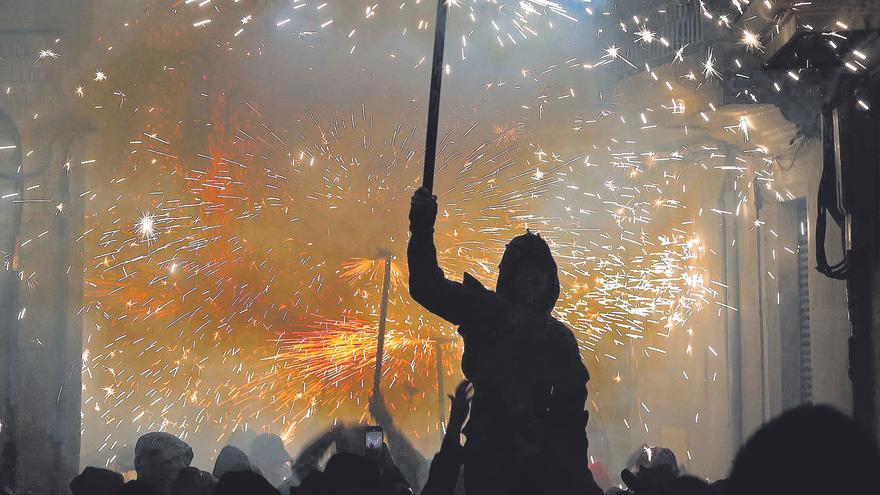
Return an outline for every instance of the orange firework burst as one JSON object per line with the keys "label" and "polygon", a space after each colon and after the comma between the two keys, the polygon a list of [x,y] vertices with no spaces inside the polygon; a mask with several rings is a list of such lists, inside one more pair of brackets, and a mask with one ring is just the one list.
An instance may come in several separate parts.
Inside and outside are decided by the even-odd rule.
{"label": "orange firework burst", "polygon": [[[384,258],[353,258],[352,260],[343,264],[342,269],[341,277],[346,280],[353,286],[360,286],[365,283],[376,284],[380,284],[384,276],[385,265]],[[399,262],[392,261],[390,279],[392,288],[396,288],[405,284],[405,279],[406,275]]]}

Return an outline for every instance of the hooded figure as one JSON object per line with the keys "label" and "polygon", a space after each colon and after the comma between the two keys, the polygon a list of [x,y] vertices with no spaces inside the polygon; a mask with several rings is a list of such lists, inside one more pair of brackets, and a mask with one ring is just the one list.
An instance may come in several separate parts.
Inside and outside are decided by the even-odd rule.
{"label": "hooded figure", "polygon": [[461,283],[448,280],[438,264],[432,233],[437,210],[436,198],[423,188],[414,193],[410,214],[411,235],[408,250],[410,296],[429,311],[456,325],[464,341],[462,372],[475,386],[470,415],[465,429],[465,490],[469,493],[514,493],[601,494],[588,469],[585,405],[589,375],[582,362],[576,340],[570,330],[550,315],[560,293],[557,268],[547,243],[539,236],[528,232],[511,240],[502,256],[495,292],[488,289],[466,272]]}
{"label": "hooded figure", "polygon": [[239,472],[244,471],[257,472],[245,453],[241,450],[231,445],[227,445],[222,449],[218,455],[213,468],[212,475],[219,480],[225,474],[229,472]]}
{"label": "hooded figure", "polygon": [[173,482],[183,470],[189,466],[193,458],[193,451],[187,443],[175,436],[165,432],[151,432],[140,437],[136,443],[134,463],[139,481],[147,483],[160,492],[166,495],[170,494]]}
{"label": "hooded figure", "polygon": [[253,440],[250,451],[253,464],[261,471],[263,475],[272,485],[277,487],[289,477],[291,473],[290,468],[291,458],[285,447],[282,439],[277,435],[266,433],[262,433]]}

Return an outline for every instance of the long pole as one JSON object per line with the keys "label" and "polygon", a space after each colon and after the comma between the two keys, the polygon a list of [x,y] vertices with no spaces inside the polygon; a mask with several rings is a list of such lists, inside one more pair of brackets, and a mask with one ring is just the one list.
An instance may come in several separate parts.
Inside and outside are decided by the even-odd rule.
{"label": "long pole", "polygon": [[385,333],[390,286],[391,270],[391,253],[385,253],[385,261],[383,287],[380,311],[380,315],[377,346],[375,362],[375,369],[373,387],[373,396],[379,398],[382,372],[382,365],[384,354],[384,347]]}
{"label": "long pole", "polygon": [[441,424],[441,434],[442,432],[442,424],[445,423],[445,404],[444,397],[445,395],[443,373],[443,352],[441,339],[439,337],[434,341],[436,364],[437,383],[438,395],[438,417]]}
{"label": "long pole", "polygon": [[424,166],[423,186],[433,191],[438,130],[442,76],[443,72],[443,62],[445,42],[445,28],[448,9],[447,0],[438,0],[436,19],[429,103]]}

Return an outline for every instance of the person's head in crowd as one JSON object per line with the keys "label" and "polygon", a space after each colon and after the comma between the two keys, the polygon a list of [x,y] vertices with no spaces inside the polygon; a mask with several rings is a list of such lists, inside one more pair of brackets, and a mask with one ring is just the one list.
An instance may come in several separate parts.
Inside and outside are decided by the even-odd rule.
{"label": "person's head in crowd", "polygon": [[220,479],[228,472],[241,471],[254,471],[254,468],[247,455],[241,449],[228,445],[221,450],[216,459],[212,473],[215,478]]}
{"label": "person's head in crowd", "polygon": [[231,471],[223,475],[220,479],[211,495],[280,495],[278,491],[261,475],[252,471]]}
{"label": "person's head in crowd", "polygon": [[679,475],[679,469],[676,457],[674,453],[671,449],[663,447],[643,445],[631,455],[626,468],[636,474],[643,469],[663,471],[669,473],[674,477]]}
{"label": "person's head in crowd", "polygon": [[265,478],[275,486],[279,485],[291,474],[290,469],[291,458],[285,447],[281,438],[277,435],[267,433],[263,433],[256,437],[251,445],[251,459],[253,463],[262,473]]}
{"label": "person's head in crowd", "polygon": [[73,478],[69,486],[72,495],[110,495],[125,483],[121,474],[106,469],[91,467],[86,467],[80,474]]}
{"label": "person's head in crowd", "polygon": [[325,469],[323,478],[326,490],[336,495],[368,495],[379,494],[382,485],[381,474],[379,469],[375,463],[359,455],[344,452],[335,454],[328,461]]}
{"label": "person's head in crowd", "polygon": [[193,451],[187,443],[173,435],[163,432],[152,432],[144,435],[139,438],[135,447],[134,465],[138,476],[138,480],[151,485],[161,493],[167,495],[171,493],[171,485],[182,470],[189,466],[193,458]]}
{"label": "person's head in crowd", "polygon": [[138,480],[131,480],[122,485],[113,492],[113,495],[164,495],[152,485],[148,483]]}
{"label": "person's head in crowd", "polygon": [[675,455],[670,449],[662,447],[643,445],[631,456],[627,464],[627,468],[621,472],[621,478],[629,489],[638,494],[658,494],[676,480],[680,473]]}
{"label": "person's head in crowd", "polygon": [[737,455],[725,487],[726,493],[733,495],[755,495],[789,493],[801,495],[877,493],[877,473],[880,466],[880,452],[874,439],[851,419],[828,406],[803,406],[786,412],[769,422],[751,436]]}
{"label": "person's head in crowd", "polygon": [[514,238],[507,244],[499,266],[499,273],[496,285],[496,293],[514,303],[523,305],[537,312],[549,313],[555,305],[560,293],[560,284],[557,271],[557,266],[547,243],[538,235],[529,232]]}
{"label": "person's head in crowd", "polygon": [[212,474],[194,467],[188,467],[181,471],[172,484],[172,491],[171,495],[211,495],[218,481]]}

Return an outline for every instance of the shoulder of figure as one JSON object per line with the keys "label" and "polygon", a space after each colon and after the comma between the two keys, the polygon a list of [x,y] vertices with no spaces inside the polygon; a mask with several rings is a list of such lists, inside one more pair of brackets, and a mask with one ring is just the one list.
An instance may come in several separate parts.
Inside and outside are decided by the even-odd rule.
{"label": "shoulder of figure", "polygon": [[577,342],[573,332],[563,323],[554,317],[549,315],[547,327],[549,331],[555,336],[559,338],[561,342],[568,344],[577,345]]}
{"label": "shoulder of figure", "polygon": [[505,300],[497,295],[495,291],[487,287],[475,277],[467,272],[463,272],[462,286],[471,290],[477,293],[481,293],[487,296],[496,296],[499,302]]}
{"label": "shoulder of figure", "polygon": [[589,380],[589,375],[583,363],[578,342],[576,337],[573,332],[568,326],[551,316],[549,320],[548,326],[555,338],[557,345],[564,348],[574,356],[579,368],[583,368],[587,380]]}
{"label": "shoulder of figure", "polygon": [[487,290],[483,284],[473,276],[467,272],[464,272],[463,277],[462,284],[467,287],[479,288],[482,289]]}

